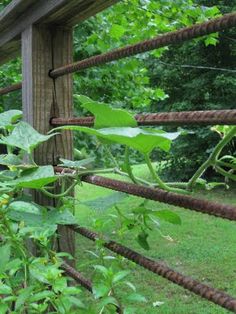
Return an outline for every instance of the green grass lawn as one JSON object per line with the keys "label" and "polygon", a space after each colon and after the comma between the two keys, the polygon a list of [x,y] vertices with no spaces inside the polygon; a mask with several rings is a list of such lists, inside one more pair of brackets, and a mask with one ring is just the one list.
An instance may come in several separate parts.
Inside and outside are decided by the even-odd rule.
{"label": "green grass lawn", "polygon": [[[188,210],[179,208],[156,202],[149,202],[157,209],[171,209],[180,215],[182,221],[182,225],[173,225],[166,222],[161,222],[161,229],[163,234],[172,236],[174,242],[168,241],[162,237],[158,231],[153,231],[150,236],[151,251],[144,251],[136,242],[131,232],[125,240],[117,240],[127,246],[134,249],[143,254],[156,260],[160,260],[183,274],[188,275],[213,287],[221,289],[232,295],[236,295],[236,235],[235,222],[229,221]],[[184,313],[199,314],[213,314],[227,313],[227,311],[211,303],[206,301],[182,288],[138,266],[133,268],[129,280],[135,284],[138,292],[144,295],[147,299],[148,303],[140,303],[138,306],[138,314],[148,313],[149,314],[155,313],[174,314]],[[94,244],[80,236],[77,236],[77,254],[78,268],[84,273],[91,277],[92,269],[90,265],[91,261],[91,255],[85,251],[94,249]],[[114,213],[114,209],[103,211],[95,211],[83,205],[78,204],[76,208],[76,215],[80,224],[89,228],[93,229],[95,219],[99,217],[104,217],[109,213]],[[77,195],[77,199],[81,201],[96,199],[101,196],[105,196],[113,192],[100,187],[94,187],[88,184],[83,184],[83,187],[78,189]],[[235,189],[228,191],[218,189],[213,192],[202,192],[196,195],[212,200],[236,205]],[[127,197],[122,203],[121,208],[128,211],[130,207],[132,207],[139,203],[140,199],[136,197]],[[136,174],[145,178],[146,176],[146,168],[138,165],[135,169]],[[165,302],[160,307],[154,308],[152,303],[156,301]],[[109,229],[109,224],[104,230],[105,234]],[[113,178],[117,177],[112,175]]]}

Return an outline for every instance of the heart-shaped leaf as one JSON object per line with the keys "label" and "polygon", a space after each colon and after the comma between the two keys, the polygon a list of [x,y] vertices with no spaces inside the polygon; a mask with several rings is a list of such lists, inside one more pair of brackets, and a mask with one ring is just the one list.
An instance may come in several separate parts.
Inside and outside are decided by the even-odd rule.
{"label": "heart-shaped leaf", "polygon": [[16,110],[8,110],[10,111],[6,111],[0,114],[0,129],[9,129],[11,128],[13,123],[14,123],[22,117],[22,111]]}
{"label": "heart-shaped leaf", "polygon": [[27,153],[31,153],[33,150],[35,148],[40,144],[46,141],[56,134],[47,135],[43,135],[39,133],[32,127],[27,123],[25,122],[21,122],[17,124],[17,125],[9,136],[5,137],[3,137],[0,141],[0,143],[13,147],[16,147],[21,149],[27,152]]}
{"label": "heart-shaped leaf", "polygon": [[31,226],[39,227],[46,226],[50,226],[60,224],[60,225],[75,224],[76,220],[72,213],[68,210],[60,211],[57,209],[48,210],[45,208],[36,204],[22,201],[14,201],[9,206],[9,210],[7,214],[9,218],[17,222],[24,221],[26,225]]}
{"label": "heart-shaped leaf", "polygon": [[17,166],[22,164],[22,160],[16,155],[12,154],[8,154],[4,155],[0,155],[0,163],[1,165],[10,166]]}
{"label": "heart-shaped leaf", "polygon": [[23,171],[21,177],[15,180],[14,180],[13,184],[18,187],[24,188],[39,189],[55,181],[59,178],[54,174],[54,170],[52,166],[42,166],[40,167]]}
{"label": "heart-shaped leaf", "polygon": [[90,128],[78,126],[62,126],[53,130],[69,130],[80,131],[90,135],[94,135],[101,139],[107,140],[116,143],[128,146],[139,151],[144,154],[149,154],[155,148],[159,148],[167,152],[170,150],[172,140],[176,139],[180,133],[178,132],[168,133],[162,130],[144,129],[139,128],[123,127],[105,128],[97,130]]}
{"label": "heart-shaped leaf", "polygon": [[76,95],[77,99],[82,103],[82,106],[92,113],[95,117],[94,128],[98,129],[102,128],[111,127],[135,127],[137,126],[137,122],[133,116],[128,112],[125,110],[119,109],[115,109],[111,107],[107,104],[98,102],[92,100],[88,97],[81,95]]}

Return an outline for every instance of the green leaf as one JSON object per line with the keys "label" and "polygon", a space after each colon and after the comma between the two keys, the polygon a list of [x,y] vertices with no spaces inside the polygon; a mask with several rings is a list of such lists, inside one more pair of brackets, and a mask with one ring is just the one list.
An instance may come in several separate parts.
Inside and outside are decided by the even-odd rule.
{"label": "green leaf", "polygon": [[14,259],[11,259],[7,264],[5,267],[5,271],[10,270],[12,274],[13,273],[14,273],[20,269],[22,265],[23,261],[18,258]]}
{"label": "green leaf", "polygon": [[129,281],[125,281],[124,284],[125,284],[134,291],[136,291],[136,287],[130,282]]}
{"label": "green leaf", "polygon": [[168,133],[161,130],[145,129],[125,127],[120,128],[116,127],[112,128],[106,128],[97,130],[90,128],[78,126],[62,126],[53,130],[69,130],[80,131],[90,135],[94,135],[101,139],[108,140],[108,141],[128,146],[139,151],[144,154],[149,154],[153,149],[157,147],[167,152],[170,150],[172,140],[176,139],[179,136],[180,132]]}
{"label": "green leaf", "polygon": [[113,278],[112,282],[114,283],[118,283],[117,282],[122,280],[123,278],[127,277],[130,273],[130,271],[120,271],[114,275]]}
{"label": "green leaf", "polygon": [[158,99],[163,100],[169,97],[164,91],[163,89],[159,88],[157,88],[154,93],[155,99]]}
{"label": "green leaf", "polygon": [[111,127],[135,127],[137,126],[137,122],[133,116],[125,110],[119,109],[115,109],[104,103],[96,102],[85,96],[79,95],[78,94],[77,98],[82,104],[82,106],[92,113],[95,117],[94,128],[98,129],[102,128]]}
{"label": "green leaf", "polygon": [[32,302],[37,302],[41,300],[48,299],[52,298],[55,295],[53,291],[50,291],[46,290],[35,294],[29,298],[29,301]]}
{"label": "green leaf", "polygon": [[76,222],[76,218],[73,215],[69,210],[59,211],[57,208],[47,211],[47,209],[33,203],[29,203],[21,201],[14,201],[9,206],[9,210],[7,214],[9,218],[13,220],[18,222],[23,221],[29,226],[35,226],[40,227],[47,226],[52,226],[57,224],[64,225],[69,224],[73,224]]}
{"label": "green leaf", "polygon": [[95,158],[89,158],[81,160],[78,160],[74,161],[61,158],[60,157],[60,161],[63,163],[58,165],[61,166],[65,167],[78,169],[81,168],[86,168],[86,166],[93,162],[94,162]]}
{"label": "green leaf", "polygon": [[101,210],[103,211],[108,209],[112,207],[123,200],[128,197],[127,194],[120,192],[114,192],[107,196],[97,198],[92,200],[81,202],[81,204],[85,205],[93,209],[94,210]]}
{"label": "green leaf", "polygon": [[142,231],[143,232],[139,233],[136,239],[139,244],[142,248],[146,250],[150,250],[150,247],[148,242],[147,239],[149,235],[146,232]]}
{"label": "green leaf", "polygon": [[0,304],[0,313],[2,314],[6,314],[8,310],[8,305],[6,304]]}
{"label": "green leaf", "polygon": [[7,129],[11,128],[12,124],[14,123],[22,117],[22,111],[16,110],[8,110],[10,111],[6,111],[0,114],[0,129]]}
{"label": "green leaf", "polygon": [[100,307],[102,308],[110,304],[117,306],[118,306],[118,302],[117,301],[114,297],[109,296],[104,298],[99,302]]}
{"label": "green leaf", "polygon": [[16,302],[15,306],[15,310],[18,310],[26,301],[30,296],[33,291],[34,288],[31,286],[29,287],[28,287],[19,291],[19,295]]}
{"label": "green leaf", "polygon": [[9,154],[5,155],[0,155],[0,163],[1,165],[12,166],[17,166],[22,164],[22,160],[16,155],[12,154]]}
{"label": "green leaf", "polygon": [[12,290],[10,286],[0,283],[0,294],[7,295],[8,295],[12,293]]}
{"label": "green leaf", "polygon": [[34,226],[42,226],[44,220],[44,216],[43,209],[39,206],[33,203],[29,203],[21,201],[14,201],[16,202],[12,202],[9,206],[9,211],[7,212],[7,216],[14,221],[19,221],[17,222],[24,221],[27,225]]}
{"label": "green leaf", "polygon": [[21,177],[15,180],[14,181],[14,185],[18,187],[35,189],[39,189],[51,183],[55,182],[58,178],[54,173],[54,168],[51,166],[42,166],[35,169],[32,169],[26,170],[22,173]]}
{"label": "green leaf", "polygon": [[210,36],[206,38],[205,41],[205,45],[207,46],[211,45],[216,46],[216,44],[220,41],[218,39],[212,36]]}
{"label": "green leaf", "polygon": [[25,122],[21,122],[17,124],[17,125],[9,136],[5,137],[3,137],[0,141],[0,143],[13,147],[16,147],[21,149],[27,152],[27,153],[31,153],[33,150],[35,148],[40,144],[46,141],[55,135],[43,135],[39,133],[27,123]]}
{"label": "green leaf", "polygon": [[105,266],[99,265],[94,265],[94,269],[98,270],[100,272],[105,276],[107,276],[109,272],[107,268]]}
{"label": "green leaf", "polygon": [[71,303],[75,305],[77,308],[85,310],[86,308],[85,304],[80,300],[77,298],[73,296],[67,296],[66,299],[67,300]]}
{"label": "green leaf", "polygon": [[50,225],[51,224],[68,225],[77,223],[76,222],[76,217],[68,210],[59,211],[56,207],[55,209],[50,209],[52,210],[48,211],[46,216],[45,223]]}
{"label": "green leaf", "polygon": [[151,214],[160,219],[168,222],[173,224],[177,224],[180,225],[181,223],[181,218],[175,213],[171,211],[167,210],[160,210],[156,211],[152,211],[152,213]]}
{"label": "green leaf", "polygon": [[130,301],[141,302],[147,302],[147,299],[143,296],[139,294],[135,293],[132,293],[131,295],[130,293],[126,299]]}
{"label": "green leaf", "polygon": [[5,270],[10,259],[11,253],[11,246],[8,244],[1,246],[0,249],[0,273],[5,271]]}
{"label": "green leaf", "polygon": [[123,36],[126,31],[126,30],[123,26],[116,24],[112,24],[112,26],[110,30],[109,35],[113,38],[118,40]]}
{"label": "green leaf", "polygon": [[95,298],[98,299],[102,297],[107,296],[110,290],[110,287],[102,283],[94,283],[93,286],[93,293]]}

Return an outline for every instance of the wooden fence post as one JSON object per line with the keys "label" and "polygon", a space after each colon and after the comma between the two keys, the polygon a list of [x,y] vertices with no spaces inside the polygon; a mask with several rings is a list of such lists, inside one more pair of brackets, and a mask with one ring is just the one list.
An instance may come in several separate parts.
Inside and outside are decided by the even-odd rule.
{"label": "wooden fence post", "polygon": [[[65,76],[54,80],[49,77],[49,71],[54,68],[66,64],[71,63],[73,58],[72,40],[72,29],[55,26],[56,27],[50,28],[43,26],[32,25],[23,31],[22,36],[22,72],[23,76],[22,89],[23,112],[24,120],[31,124],[37,130],[44,135],[51,129],[50,120],[53,117],[69,117],[73,115],[72,94],[72,79],[71,75]],[[35,152],[34,157],[37,164],[42,165],[57,165],[60,157],[69,159],[73,159],[73,138],[71,133],[67,131],[60,135],[58,135],[46,143],[41,145]],[[74,256],[75,246],[73,232],[66,227],[60,226],[58,231],[59,235],[58,248],[61,251],[67,252]],[[43,205],[51,205],[55,206],[55,200],[49,199],[43,195],[38,193],[33,193],[34,200]]]}

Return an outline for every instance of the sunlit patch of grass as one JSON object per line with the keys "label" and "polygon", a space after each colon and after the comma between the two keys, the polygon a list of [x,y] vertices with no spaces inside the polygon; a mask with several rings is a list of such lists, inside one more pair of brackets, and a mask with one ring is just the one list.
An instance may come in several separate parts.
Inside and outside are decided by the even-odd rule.
{"label": "sunlit patch of grass", "polygon": [[[156,260],[163,261],[174,269],[201,281],[216,288],[224,290],[229,294],[236,295],[236,235],[235,222],[228,221],[192,211],[171,206],[162,203],[150,202],[155,208],[166,209],[172,209],[178,213],[182,221],[181,225],[172,225],[166,222],[161,223],[161,229],[163,234],[171,236],[175,242],[170,242],[163,238],[158,231],[153,231],[150,236],[150,240],[151,250],[147,252],[140,248],[134,238],[132,233],[128,234],[125,240],[118,241]],[[192,313],[190,314],[216,314],[227,313],[227,311],[169,282],[168,281],[137,266],[138,267],[132,268],[132,274],[129,279],[136,284],[139,292],[148,298],[148,304],[139,304],[139,311],[137,314],[151,313],[178,314]],[[94,244],[78,235],[77,242],[77,252],[78,268],[89,276],[92,269],[88,267],[91,263],[91,256],[85,250],[94,248]],[[83,205],[78,205],[76,209],[76,215],[80,224],[92,229],[93,227],[93,220],[99,217],[105,217],[109,213],[114,213],[114,209],[97,212]],[[195,196],[236,205],[235,189],[227,191],[222,189],[218,189],[210,192],[207,191],[199,193]],[[93,187],[88,184],[84,184],[83,187],[78,189],[77,198],[82,201],[95,199],[101,196],[105,196],[112,192],[106,189],[99,187]],[[127,211],[139,202],[139,198],[133,197],[129,197],[122,202],[121,208]],[[146,167],[138,165],[135,169],[135,173],[144,178],[147,176]],[[154,301],[161,301],[165,303],[157,308],[152,307]],[[104,232],[108,231],[109,227],[108,225]]]}

